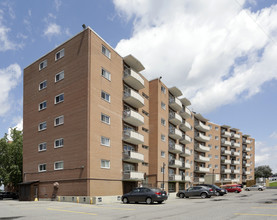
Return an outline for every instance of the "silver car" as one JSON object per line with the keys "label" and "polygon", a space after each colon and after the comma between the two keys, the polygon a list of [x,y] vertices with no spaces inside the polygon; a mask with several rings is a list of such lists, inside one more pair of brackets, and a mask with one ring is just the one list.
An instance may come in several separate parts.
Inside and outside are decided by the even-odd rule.
{"label": "silver car", "polygon": [[254,186],[246,187],[245,190],[248,191],[262,191],[266,189],[266,187],[261,185],[252,185]]}

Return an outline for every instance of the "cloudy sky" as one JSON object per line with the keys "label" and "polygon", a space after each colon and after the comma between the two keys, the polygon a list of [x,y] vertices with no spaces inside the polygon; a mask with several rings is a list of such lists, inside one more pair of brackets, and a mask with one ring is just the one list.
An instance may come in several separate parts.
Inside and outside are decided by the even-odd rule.
{"label": "cloudy sky", "polygon": [[166,85],[179,87],[185,96],[191,100],[193,110],[201,113],[211,121],[220,124],[226,124],[236,128],[240,128],[243,133],[249,134],[256,139],[256,165],[269,165],[277,173],[277,118],[275,114],[277,110],[276,96],[277,92],[277,2],[272,0],[162,0],[67,0],[0,0],[0,138],[7,132],[9,127],[15,127],[22,128],[23,88],[23,72],[24,68],[43,55],[82,30],[82,24],[89,26],[94,30],[123,56],[131,53],[142,62],[146,69],[143,73],[148,80],[162,76],[162,80]]}

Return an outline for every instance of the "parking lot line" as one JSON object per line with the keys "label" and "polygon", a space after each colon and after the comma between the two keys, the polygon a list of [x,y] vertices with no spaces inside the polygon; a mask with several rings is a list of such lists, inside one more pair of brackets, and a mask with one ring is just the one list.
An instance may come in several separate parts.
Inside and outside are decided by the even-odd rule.
{"label": "parking lot line", "polygon": [[253,208],[258,209],[256,208],[261,209],[277,209],[277,208],[269,207],[250,207]]}
{"label": "parking lot line", "polygon": [[251,216],[272,216],[276,217],[277,215],[269,214],[261,214],[247,213],[233,213],[236,215]]}
{"label": "parking lot line", "polygon": [[75,211],[67,210],[59,209],[47,208],[47,210],[57,211],[64,212],[75,213],[79,214],[94,215],[98,215],[94,213],[83,212]]}
{"label": "parking lot line", "polygon": [[105,209],[120,210],[126,210],[133,211],[137,209],[124,208],[120,208],[108,207],[101,207],[90,205],[82,205],[82,207],[87,207],[94,208],[98,209],[97,208],[101,209]]}

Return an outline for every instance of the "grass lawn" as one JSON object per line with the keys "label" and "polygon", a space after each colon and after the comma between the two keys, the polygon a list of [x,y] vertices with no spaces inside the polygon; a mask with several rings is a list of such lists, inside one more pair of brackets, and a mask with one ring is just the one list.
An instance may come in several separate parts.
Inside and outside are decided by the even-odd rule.
{"label": "grass lawn", "polygon": [[270,187],[275,186],[277,186],[277,182],[273,182],[269,183],[269,185]]}

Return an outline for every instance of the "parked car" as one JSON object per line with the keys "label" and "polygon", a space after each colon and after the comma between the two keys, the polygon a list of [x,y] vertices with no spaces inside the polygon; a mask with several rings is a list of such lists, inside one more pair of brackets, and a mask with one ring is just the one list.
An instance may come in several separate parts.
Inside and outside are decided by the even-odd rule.
{"label": "parked car", "polygon": [[11,192],[0,192],[0,200],[3,200],[5,198],[18,199],[19,197],[17,193]]}
{"label": "parked car", "polygon": [[222,195],[227,194],[227,190],[219,187],[215,185],[211,184],[199,184],[199,186],[205,186],[213,189],[213,191],[214,195],[219,196],[224,196]]}
{"label": "parked car", "polygon": [[251,191],[249,190],[254,191],[255,190],[262,191],[266,189],[266,187],[261,185],[253,185],[249,187],[246,187],[245,190],[247,191]]}
{"label": "parked car", "polygon": [[178,197],[182,198],[186,197],[187,198],[191,197],[200,196],[202,198],[210,198],[213,194],[213,189],[205,186],[195,186],[191,187],[186,190],[181,190],[175,195]]}
{"label": "parked car", "polygon": [[160,204],[168,198],[166,191],[164,191],[158,188],[138,187],[140,188],[136,188],[130,192],[123,195],[122,197],[122,201],[123,203],[136,202],[145,202],[148,204],[150,204],[154,202],[158,202]]}
{"label": "parked car", "polygon": [[222,188],[226,189],[228,192],[232,192],[239,193],[242,191],[240,186],[235,184],[236,185],[226,185],[224,186],[223,184]]}

